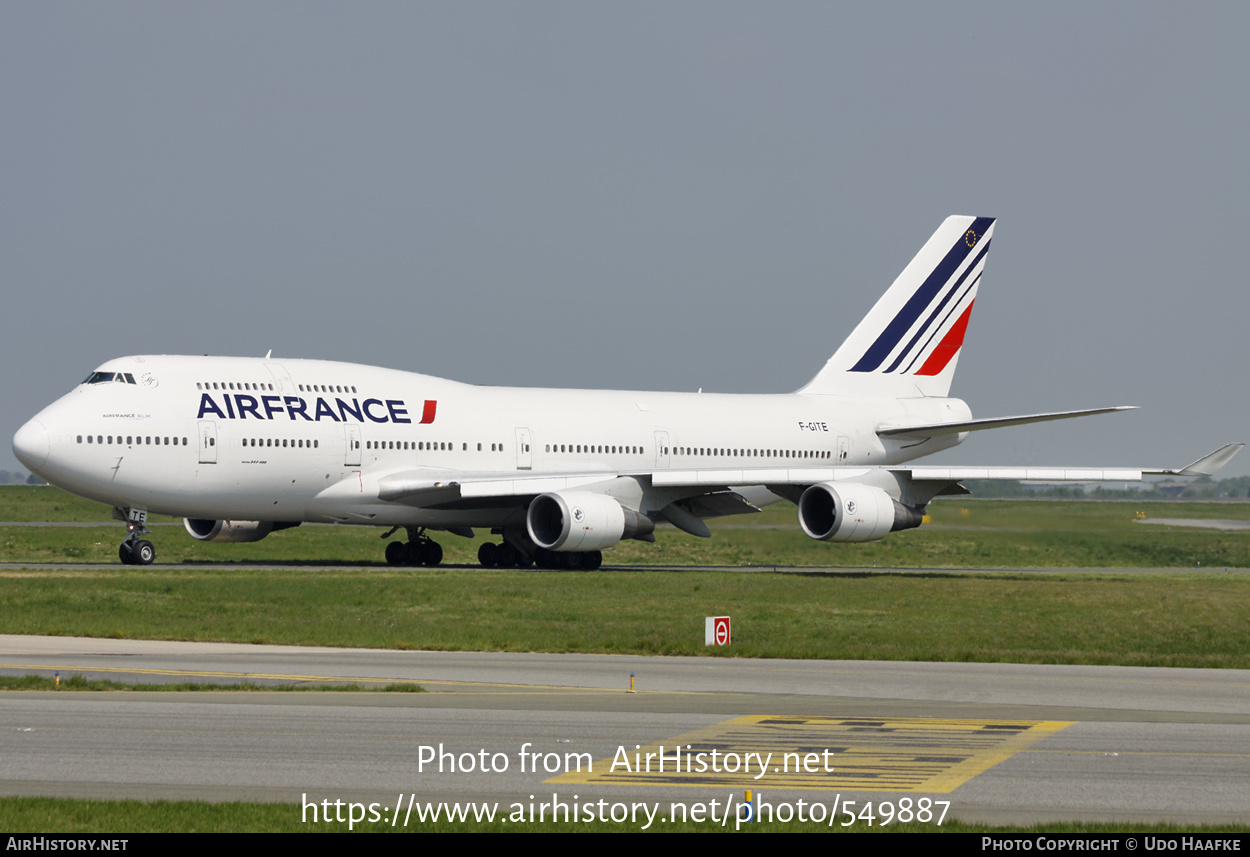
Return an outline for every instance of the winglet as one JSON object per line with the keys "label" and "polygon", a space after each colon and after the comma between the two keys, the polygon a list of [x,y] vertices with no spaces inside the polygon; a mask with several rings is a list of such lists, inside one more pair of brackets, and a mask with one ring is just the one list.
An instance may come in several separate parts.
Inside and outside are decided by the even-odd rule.
{"label": "winglet", "polygon": [[1244,443],[1230,443],[1178,470],[1162,471],[1166,474],[1186,476],[1209,476],[1214,474],[1227,464],[1243,447]]}

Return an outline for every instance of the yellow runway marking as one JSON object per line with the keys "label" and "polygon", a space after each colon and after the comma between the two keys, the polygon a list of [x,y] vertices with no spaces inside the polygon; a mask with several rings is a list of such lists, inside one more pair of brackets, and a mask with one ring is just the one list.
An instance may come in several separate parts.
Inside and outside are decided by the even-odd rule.
{"label": "yellow runway marking", "polygon": [[[595,760],[592,771],[560,775],[546,782],[557,783],[788,789],[841,789],[949,793],[981,773],[1073,723],[1062,721],[1037,721],[775,716],[749,716],[736,718],[655,744],[623,746],[614,758]],[[675,768],[676,748],[681,750],[680,764]],[[664,753],[662,772],[659,754]]]}

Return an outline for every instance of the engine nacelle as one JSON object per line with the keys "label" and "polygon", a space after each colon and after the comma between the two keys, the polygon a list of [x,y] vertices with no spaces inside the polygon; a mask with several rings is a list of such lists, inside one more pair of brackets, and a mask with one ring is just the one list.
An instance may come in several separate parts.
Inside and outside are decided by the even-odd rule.
{"label": "engine nacelle", "polygon": [[269,522],[198,519],[184,518],[184,527],[191,536],[198,540],[228,543],[242,543],[259,541],[274,531],[299,526],[299,522]]}
{"label": "engine nacelle", "polygon": [[803,492],[798,505],[799,522],[807,535],[818,540],[845,542],[863,542],[879,540],[892,531],[917,527],[922,523],[922,512],[903,505],[878,488],[856,483],[826,483],[813,484]]}
{"label": "engine nacelle", "polygon": [[553,492],[537,496],[529,506],[526,519],[528,534],[538,547],[556,551],[583,551],[598,550],[612,546],[623,539],[649,535],[654,531],[654,522],[648,517],[625,507],[610,496],[587,492]]}

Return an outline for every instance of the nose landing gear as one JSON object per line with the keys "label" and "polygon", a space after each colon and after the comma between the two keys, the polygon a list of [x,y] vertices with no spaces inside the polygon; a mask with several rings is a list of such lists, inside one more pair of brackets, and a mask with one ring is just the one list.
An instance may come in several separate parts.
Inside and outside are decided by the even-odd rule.
{"label": "nose landing gear", "polygon": [[156,558],[155,545],[139,536],[149,534],[150,530],[146,526],[146,510],[130,508],[125,510],[115,509],[113,514],[127,522],[128,534],[126,540],[119,546],[119,558],[124,565],[151,565]]}

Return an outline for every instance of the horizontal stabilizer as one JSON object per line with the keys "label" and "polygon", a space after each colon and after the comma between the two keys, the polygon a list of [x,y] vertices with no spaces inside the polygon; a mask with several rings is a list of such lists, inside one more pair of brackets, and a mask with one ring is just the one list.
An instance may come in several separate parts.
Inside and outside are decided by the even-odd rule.
{"label": "horizontal stabilizer", "polygon": [[928,437],[941,434],[950,434],[1021,425],[1136,409],[1138,406],[1117,406],[1102,408],[972,420],[960,422],[902,426],[883,425],[877,428],[877,434],[881,437]]}

